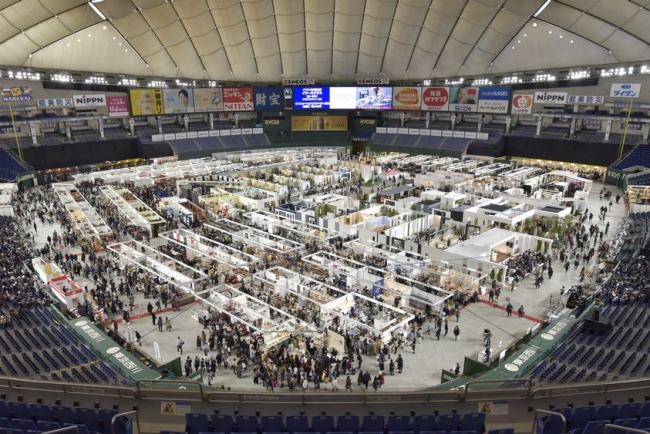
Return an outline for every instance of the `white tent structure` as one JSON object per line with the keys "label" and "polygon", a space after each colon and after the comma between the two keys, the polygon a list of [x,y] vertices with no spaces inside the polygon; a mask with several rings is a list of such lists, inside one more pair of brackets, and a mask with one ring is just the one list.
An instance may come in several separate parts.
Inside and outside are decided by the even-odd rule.
{"label": "white tent structure", "polygon": [[0,9],[3,24],[0,31],[0,64],[15,66],[97,72],[237,82],[278,82],[284,78],[351,79],[358,77],[387,77],[398,80],[463,76],[635,61],[650,58],[650,0],[242,0],[61,0],[44,2],[40,0],[1,0]]}

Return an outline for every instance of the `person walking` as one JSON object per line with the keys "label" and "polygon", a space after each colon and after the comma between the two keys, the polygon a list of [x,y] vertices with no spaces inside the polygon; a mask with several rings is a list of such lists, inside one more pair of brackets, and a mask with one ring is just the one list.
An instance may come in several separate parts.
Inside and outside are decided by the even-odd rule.
{"label": "person walking", "polygon": [[151,312],[152,324],[152,325],[156,326],[156,321],[157,317],[155,313],[153,312]]}
{"label": "person walking", "polygon": [[181,355],[183,355],[183,347],[184,343],[179,336],[177,339],[176,344],[177,352],[180,352]]}
{"label": "person walking", "polygon": [[401,354],[399,354],[397,360],[397,368],[399,373],[402,373],[403,371],[404,362],[402,357]]}
{"label": "person walking", "polygon": [[444,335],[447,336],[448,332],[448,328],[449,328],[448,324],[448,320],[446,316],[445,318],[444,323],[444,328],[445,332]]}
{"label": "person walking", "polygon": [[460,370],[461,368],[459,363],[456,363],[456,365],[454,369],[454,374],[458,376],[460,372]]}
{"label": "person walking", "polygon": [[510,317],[512,316],[513,308],[512,303],[511,305],[510,301],[506,307],[506,312],[508,317]]}
{"label": "person walking", "polygon": [[523,318],[524,314],[524,309],[523,305],[521,305],[518,310],[518,314],[519,318]]}
{"label": "person walking", "polygon": [[458,325],[454,327],[453,333],[455,337],[455,341],[457,341],[459,336],[460,332]]}
{"label": "person walking", "polygon": [[142,346],[141,340],[141,336],[138,331],[135,331],[136,343],[140,346]]}
{"label": "person walking", "polygon": [[441,328],[437,328],[436,333],[436,337],[438,341],[440,340],[441,330]]}
{"label": "person walking", "polygon": [[162,332],[163,330],[163,321],[162,317],[158,317],[157,325],[158,325],[159,332]]}
{"label": "person walking", "polygon": [[171,332],[172,328],[172,326],[171,321],[167,318],[169,317],[165,317],[165,325],[166,331]]}
{"label": "person walking", "polygon": [[352,392],[352,381],[349,375],[348,375],[346,379],[345,386],[345,392],[349,391]]}

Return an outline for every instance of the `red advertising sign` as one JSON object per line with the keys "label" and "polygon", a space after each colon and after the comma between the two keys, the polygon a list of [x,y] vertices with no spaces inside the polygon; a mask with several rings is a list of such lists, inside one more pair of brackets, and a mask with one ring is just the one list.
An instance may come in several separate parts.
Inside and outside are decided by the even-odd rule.
{"label": "red advertising sign", "polygon": [[253,92],[253,87],[247,87],[245,88],[223,88],[222,92],[223,106],[224,111],[254,111]]}
{"label": "red advertising sign", "polygon": [[421,101],[422,99],[421,109],[425,111],[447,111],[449,106],[449,87],[429,87],[422,89],[422,94]]}
{"label": "red advertising sign", "polygon": [[109,117],[117,117],[128,116],[129,112],[128,97],[126,96],[108,96],[107,101],[108,111]]}

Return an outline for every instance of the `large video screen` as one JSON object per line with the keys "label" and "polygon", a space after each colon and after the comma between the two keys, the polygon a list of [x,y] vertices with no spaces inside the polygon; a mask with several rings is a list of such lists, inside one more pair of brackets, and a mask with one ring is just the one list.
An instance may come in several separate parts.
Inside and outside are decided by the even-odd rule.
{"label": "large video screen", "polygon": [[294,105],[294,109],[298,110],[301,109],[330,109],[330,87],[295,87],[293,91]]}
{"label": "large video screen", "polygon": [[392,106],[392,87],[356,87],[356,109],[369,110],[390,110]]}
{"label": "large video screen", "polygon": [[356,87],[330,87],[330,109],[356,109]]}

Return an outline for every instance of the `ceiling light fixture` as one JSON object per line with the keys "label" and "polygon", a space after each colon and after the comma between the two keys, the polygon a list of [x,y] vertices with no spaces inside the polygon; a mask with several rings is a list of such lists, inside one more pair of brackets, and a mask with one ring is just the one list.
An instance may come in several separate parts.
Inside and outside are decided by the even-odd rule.
{"label": "ceiling light fixture", "polygon": [[88,3],[90,7],[102,20],[106,20],[107,19],[105,15],[101,13],[101,12],[95,5],[93,1],[89,1]]}
{"label": "ceiling light fixture", "polygon": [[544,4],[537,10],[533,16],[534,17],[536,17],[542,13],[546,7],[550,4],[552,0],[546,0]]}

